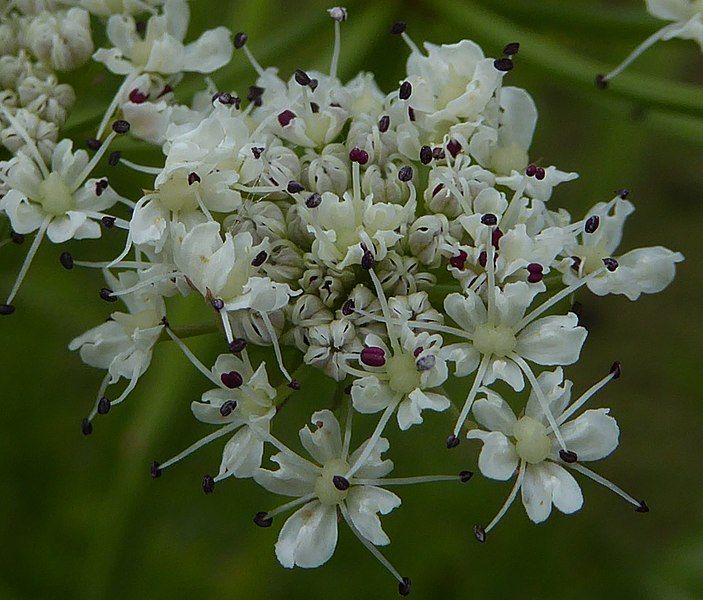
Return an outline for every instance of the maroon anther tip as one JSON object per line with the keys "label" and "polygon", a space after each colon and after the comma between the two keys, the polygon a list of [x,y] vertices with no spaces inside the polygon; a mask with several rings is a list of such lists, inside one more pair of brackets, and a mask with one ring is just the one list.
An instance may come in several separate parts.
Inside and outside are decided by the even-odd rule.
{"label": "maroon anther tip", "polygon": [[478,263],[481,267],[485,269],[487,264],[487,253],[486,251],[482,251],[479,255],[478,259]]}
{"label": "maroon anther tip", "polygon": [[409,99],[412,94],[412,85],[409,81],[405,81],[400,85],[399,92],[399,97],[401,100],[405,100]]}
{"label": "maroon anther tip", "polygon": [[95,151],[99,149],[102,145],[101,141],[95,138],[91,138],[87,140],[86,141],[86,146],[90,149]]}
{"label": "maroon anther tip", "polygon": [[109,155],[108,160],[108,164],[111,166],[117,166],[119,163],[121,159],[121,152],[119,151],[114,151]]}
{"label": "maroon anther tip", "polygon": [[102,223],[105,228],[110,229],[115,226],[116,219],[115,217],[109,216],[104,216],[100,219]]}
{"label": "maroon anther tip", "polygon": [[294,78],[297,83],[302,86],[308,86],[311,80],[307,73],[301,69],[296,69],[294,74]]}
{"label": "maroon anther tip", "polygon": [[399,35],[403,34],[406,30],[407,26],[405,22],[403,21],[396,21],[392,26],[390,31],[394,35]]}
{"label": "maroon anther tip", "polygon": [[264,251],[260,251],[256,256],[251,262],[251,266],[257,267],[261,266],[267,260],[268,256],[268,254]]}
{"label": "maroon anther tip", "polygon": [[507,56],[513,56],[519,53],[520,45],[518,42],[513,42],[506,45],[503,50],[503,54]]}
{"label": "maroon anther tip", "polygon": [[289,181],[287,185],[287,189],[288,193],[293,194],[301,192],[305,189],[303,185],[296,181],[293,180]]}
{"label": "maroon anther tip", "polygon": [[322,196],[318,193],[312,193],[305,201],[305,206],[311,209],[316,208],[320,205],[322,201]]}
{"label": "maroon anther tip", "polygon": [[373,255],[370,251],[366,250],[363,255],[361,261],[361,265],[364,270],[371,270],[375,265],[375,259]]}
{"label": "maroon anther tip", "polygon": [[236,401],[232,400],[227,400],[220,406],[219,411],[222,417],[226,417],[230,415],[235,409],[237,405]]}
{"label": "maroon anther tip", "polygon": [[150,466],[150,472],[152,479],[156,479],[160,477],[162,473],[162,471],[160,467],[160,463],[156,461],[153,461]]}
{"label": "maroon anther tip", "polygon": [[492,230],[492,244],[494,248],[499,249],[499,243],[504,234],[503,233],[499,228],[496,228]]}
{"label": "maroon anther tip", "polygon": [[387,115],[383,115],[380,119],[378,123],[378,128],[381,133],[383,133],[387,132],[390,126],[390,117]]}
{"label": "maroon anther tip", "polygon": [[137,88],[133,88],[130,92],[128,97],[131,102],[135,104],[141,104],[145,102],[149,97],[149,95],[142,92]]}
{"label": "maroon anther tip", "polygon": [[110,400],[106,397],[102,396],[99,401],[97,407],[97,414],[104,415],[108,414],[111,408],[111,404]]}
{"label": "maroon anther tip", "polygon": [[109,302],[116,302],[118,299],[118,297],[113,295],[113,291],[108,288],[100,288],[99,295],[102,300]]}
{"label": "maroon anther tip", "polygon": [[92,423],[88,418],[84,418],[81,423],[81,429],[83,436],[87,436],[91,435],[93,431],[93,427]]}
{"label": "maroon anther tip", "polygon": [[221,373],[220,380],[227,388],[232,389],[239,388],[243,383],[243,379],[240,373],[236,371]]}
{"label": "maroon anther tip", "polygon": [[627,199],[630,193],[630,189],[621,189],[616,192],[618,196],[622,199]]}
{"label": "maroon anther tip", "polygon": [[215,487],[215,483],[214,479],[211,475],[207,474],[203,476],[202,483],[202,489],[205,494],[213,494]]}
{"label": "maroon anther tip", "polygon": [[497,216],[491,213],[487,213],[481,216],[481,223],[488,226],[492,226],[497,225],[498,221]]}
{"label": "maroon anther tip", "polygon": [[528,165],[525,171],[526,176],[530,177],[534,177],[536,175],[537,171],[537,166],[533,164],[529,164],[531,165]]}
{"label": "maroon anther tip", "polygon": [[413,170],[411,166],[405,165],[399,169],[398,174],[398,179],[403,182],[408,182],[412,180],[413,176]]}
{"label": "maroon anther tip", "polygon": [[639,513],[648,513],[650,510],[647,504],[644,500],[640,500],[639,502],[639,506],[635,507],[635,511]]}
{"label": "maroon anther tip", "polygon": [[288,126],[292,121],[292,120],[296,118],[296,114],[290,110],[285,110],[278,114],[277,119],[280,125],[284,127]]}
{"label": "maroon anther tip", "polygon": [[128,121],[120,119],[113,122],[112,127],[113,131],[118,134],[123,134],[127,133],[130,129],[130,125]]}
{"label": "maroon anther tip", "polygon": [[408,110],[407,111],[409,120],[412,122],[413,122],[416,120],[415,113],[414,109],[410,106],[408,106]]}
{"label": "maroon anther tip", "polygon": [[452,157],[455,158],[462,150],[462,145],[458,141],[454,140],[450,140],[447,144],[447,149]]}
{"label": "maroon anther tip", "polygon": [[268,512],[259,512],[254,516],[253,522],[258,526],[264,528],[270,527],[272,525],[273,519],[272,517],[268,517]]}
{"label": "maroon anther tip", "polygon": [[229,344],[229,348],[231,352],[237,354],[242,352],[246,348],[247,344],[246,340],[243,338],[236,338],[231,342]]}
{"label": "maroon anther tip", "polygon": [[353,299],[349,299],[345,301],[341,308],[341,311],[344,316],[350,316],[354,313],[355,307],[355,303]]}
{"label": "maroon anther tip", "polygon": [[445,152],[443,148],[438,146],[432,149],[432,155],[433,159],[438,160],[442,160],[446,157]]}
{"label": "maroon anther tip", "polygon": [[473,472],[468,470],[464,470],[459,473],[459,477],[461,482],[464,483],[468,482],[473,476],[474,474]]}
{"label": "maroon anther tip", "polygon": [[505,57],[494,60],[494,67],[499,71],[503,72],[507,72],[513,69],[514,65],[513,61],[510,58]]}
{"label": "maroon anther tip", "polygon": [[353,162],[359,163],[360,165],[364,165],[368,163],[369,157],[368,153],[364,150],[360,148],[356,147],[350,151],[349,156],[350,160]]}
{"label": "maroon anther tip", "polygon": [[545,179],[546,175],[546,170],[542,167],[538,167],[536,168],[535,179],[536,179],[541,181]]}
{"label": "maroon anther tip", "polygon": [[432,150],[429,146],[426,145],[421,147],[420,154],[420,160],[422,164],[427,165],[432,161],[433,157]]}
{"label": "maroon anther tip", "polygon": [[338,491],[344,491],[348,490],[350,486],[350,482],[344,477],[339,475],[335,475],[332,479],[333,484]]}
{"label": "maroon anther tip", "polygon": [[455,256],[450,257],[449,261],[450,265],[457,269],[462,270],[465,268],[465,264],[468,257],[468,255],[464,250],[460,250],[458,255],[453,255]]}
{"label": "maroon anther tip", "polygon": [[598,74],[595,78],[595,84],[598,89],[606,89],[608,86],[608,81],[605,76],[604,74]]}
{"label": "maroon anther tip", "polygon": [[360,359],[363,364],[372,367],[380,367],[384,366],[386,362],[385,356],[385,352],[382,348],[373,346],[371,347],[367,347],[362,350],[360,354]]}
{"label": "maroon anther tip", "polygon": [[219,298],[213,298],[210,303],[215,310],[219,312],[220,311],[225,307],[225,304],[223,300]]}
{"label": "maroon anther tip", "polygon": [[234,37],[234,45],[235,49],[240,49],[245,46],[248,39],[248,35],[244,32],[237,32]]}
{"label": "maroon anther tip", "polygon": [[201,182],[201,179],[199,175],[195,172],[190,172],[187,179],[189,185],[192,185],[197,182],[197,183]]}
{"label": "maroon anther tip", "polygon": [[473,528],[473,532],[476,539],[481,543],[485,543],[486,539],[486,534],[485,529],[483,526],[479,525],[475,525]]}
{"label": "maroon anther tip", "polygon": [[444,189],[444,184],[440,183],[433,189],[432,194],[433,197],[437,195],[438,193]]}
{"label": "maroon anther tip", "polygon": [[613,272],[616,271],[619,265],[617,260],[615,258],[610,257],[602,259],[602,261],[606,268],[609,272]]}
{"label": "maroon anther tip", "polygon": [[610,374],[614,375],[613,376],[613,379],[618,379],[621,377],[622,371],[621,363],[619,361],[615,361],[611,366],[610,370]]}
{"label": "maroon anther tip", "polygon": [[63,251],[59,258],[60,263],[64,269],[69,270],[73,269],[74,265],[74,261],[72,256],[68,251]]}
{"label": "maroon anther tip", "polygon": [[572,451],[561,449],[559,452],[559,456],[562,461],[569,464],[577,462],[578,458],[577,454]]}
{"label": "maroon anther tip", "polygon": [[600,217],[597,215],[593,215],[587,219],[585,224],[584,229],[586,233],[591,234],[595,232],[598,228],[600,223]]}
{"label": "maroon anther tip", "polygon": [[412,583],[410,577],[403,577],[401,582],[399,582],[398,587],[398,591],[401,596],[405,597],[411,594],[412,588]]}
{"label": "maroon anther tip", "polygon": [[528,278],[528,282],[533,283],[537,283],[543,280],[544,277],[543,272],[543,266],[538,263],[531,263],[526,267],[529,273]]}
{"label": "maroon anther tip", "polygon": [[299,391],[301,388],[301,383],[296,379],[291,379],[291,380],[288,385],[289,388],[295,391]]}
{"label": "maroon anther tip", "polygon": [[456,435],[452,434],[447,438],[446,442],[446,446],[448,449],[452,449],[456,447],[460,444],[460,440]]}

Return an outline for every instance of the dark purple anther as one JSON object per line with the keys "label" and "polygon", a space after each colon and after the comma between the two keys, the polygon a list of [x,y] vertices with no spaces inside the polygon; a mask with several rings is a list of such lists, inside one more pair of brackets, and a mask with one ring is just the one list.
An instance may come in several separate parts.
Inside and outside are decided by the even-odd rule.
{"label": "dark purple anther", "polygon": [[259,512],[254,516],[253,522],[258,526],[264,528],[270,527],[272,525],[273,519],[267,516],[269,514],[266,512]]}
{"label": "dark purple anther", "polygon": [[291,380],[288,385],[288,387],[295,391],[297,391],[301,389],[301,383],[296,379],[291,379]]}
{"label": "dark purple anther", "polygon": [[23,244],[25,240],[25,236],[14,231],[10,231],[10,238],[13,244],[19,245]]}
{"label": "dark purple anther", "polygon": [[612,365],[610,369],[610,374],[614,375],[613,376],[613,379],[619,379],[621,376],[622,371],[621,367],[621,363],[619,361],[615,361]]}
{"label": "dark purple anther", "polygon": [[582,263],[582,259],[580,257],[576,256],[572,256],[571,258],[572,262],[571,267],[573,270],[578,271],[580,268]]}
{"label": "dark purple anther", "polygon": [[350,486],[350,482],[344,477],[339,475],[335,475],[332,479],[333,484],[338,491],[344,491],[348,490]]}
{"label": "dark purple anther", "polygon": [[360,354],[360,359],[363,364],[373,367],[380,367],[384,366],[386,361],[385,356],[385,352],[381,347],[367,347],[362,350]]}
{"label": "dark purple anther", "polygon": [[401,596],[405,597],[411,594],[412,588],[412,583],[410,577],[403,577],[401,582],[399,582],[398,587],[398,591]]}
{"label": "dark purple anther", "polygon": [[446,446],[448,449],[452,449],[456,447],[460,444],[460,440],[456,435],[452,434],[447,438],[446,442]]}
{"label": "dark purple anther", "polygon": [[409,99],[412,93],[412,84],[408,81],[404,81],[401,85],[399,89],[399,97],[401,100],[405,100]]}
{"label": "dark purple anther", "polygon": [[542,167],[537,167],[536,169],[535,178],[540,181],[545,179],[546,173],[545,169]]}
{"label": "dark purple anther", "polygon": [[296,69],[294,74],[294,78],[297,83],[302,86],[308,86],[311,80],[307,73],[301,69]]}
{"label": "dark purple anther", "polygon": [[603,263],[608,271],[613,272],[617,269],[619,265],[617,260],[615,258],[609,257],[603,259]]}
{"label": "dark purple anther", "polygon": [[109,155],[108,160],[108,164],[111,166],[118,166],[116,165],[120,162],[121,156],[121,152],[119,151],[114,151]]}
{"label": "dark purple anther", "polygon": [[237,32],[234,37],[234,45],[235,49],[240,49],[244,47],[248,39],[248,35],[244,32]]}
{"label": "dark purple anther", "polygon": [[562,449],[559,451],[559,455],[560,459],[566,463],[574,463],[579,459],[576,453],[572,451]]}
{"label": "dark purple anther", "polygon": [[99,149],[102,145],[101,141],[95,138],[91,138],[87,140],[86,141],[86,146],[90,149],[95,151]]}
{"label": "dark purple anther", "polygon": [[104,216],[100,219],[104,227],[108,229],[113,228],[115,223],[116,219],[117,218],[110,216]]}
{"label": "dark purple anther", "polygon": [[461,482],[464,483],[468,482],[473,476],[474,474],[473,472],[468,470],[464,470],[459,473],[459,477]]}
{"label": "dark purple anther", "polygon": [[156,462],[158,461],[153,461],[150,466],[150,472],[152,479],[156,479],[160,477],[162,473],[162,471],[160,467],[160,463]]}
{"label": "dark purple anther", "polygon": [[584,228],[586,233],[591,234],[595,232],[598,228],[600,223],[600,217],[597,215],[593,215],[587,219]]}
{"label": "dark purple anther", "polygon": [[317,88],[319,84],[319,82],[318,80],[313,78],[313,79],[310,80],[309,85],[308,83],[310,90],[314,92]]}
{"label": "dark purple anther", "polygon": [[487,251],[483,251],[479,254],[478,263],[481,267],[485,269],[487,264]]}
{"label": "dark purple anther", "polygon": [[303,185],[296,181],[293,180],[289,181],[287,185],[287,189],[288,193],[293,194],[301,192],[305,189]]}
{"label": "dark purple anther", "polygon": [[113,122],[112,127],[113,131],[118,134],[124,134],[128,132],[130,128],[130,123],[125,120],[117,120]]}
{"label": "dark purple anther", "polygon": [[237,405],[236,401],[232,400],[227,400],[220,406],[219,411],[222,417],[226,417],[230,415],[235,409]]}
{"label": "dark purple anther", "polygon": [[413,170],[411,166],[407,165],[400,168],[398,172],[398,177],[400,181],[404,182],[408,182],[412,180],[413,176]]}
{"label": "dark purple anther", "polygon": [[444,184],[439,183],[434,189],[433,188],[432,195],[433,197],[437,195],[438,193],[444,189]]}
{"label": "dark purple anther", "polygon": [[494,66],[498,71],[505,72],[512,70],[514,66],[513,62],[510,58],[505,57],[494,60]]}
{"label": "dark purple anther", "polygon": [[420,371],[428,371],[435,367],[436,361],[436,357],[430,354],[419,358],[416,362],[416,368]]}
{"label": "dark purple anther", "polygon": [[526,267],[529,273],[528,278],[528,282],[533,283],[537,283],[543,280],[543,266],[538,263],[531,263]]}
{"label": "dark purple anther", "polygon": [[305,201],[305,206],[311,209],[318,207],[322,201],[321,195],[318,193],[312,193]]}
{"label": "dark purple anther", "polygon": [[374,267],[375,263],[375,259],[372,253],[368,250],[364,252],[361,260],[361,264],[362,268],[366,270],[370,270]]}
{"label": "dark purple anther", "polygon": [[434,148],[433,147],[432,154],[433,159],[438,160],[442,160],[445,158],[445,154],[444,149],[438,146]]}
{"label": "dark purple anther", "polygon": [[397,21],[392,25],[391,29],[391,33],[394,35],[399,35],[403,34],[406,30],[407,27],[405,22],[401,21]]}
{"label": "dark purple anther", "polygon": [[454,140],[450,140],[447,144],[447,149],[452,157],[455,158],[462,150],[462,145],[458,141]]}
{"label": "dark purple anther", "polygon": [[202,489],[205,494],[212,494],[215,488],[215,483],[214,479],[211,475],[207,474],[203,476],[202,483]]}
{"label": "dark purple anther", "polygon": [[97,407],[97,414],[104,415],[108,414],[111,408],[111,404],[110,400],[106,397],[102,396],[99,401]]}
{"label": "dark purple anther", "polygon": [[410,106],[408,106],[408,110],[407,111],[409,120],[412,122],[413,122],[416,120],[415,113],[414,109]]}
{"label": "dark purple anther", "polygon": [[92,423],[88,418],[84,418],[81,423],[81,429],[83,436],[87,436],[91,435],[93,431],[93,427]]}
{"label": "dark purple anther", "polygon": [[137,88],[134,88],[129,94],[129,99],[132,103],[139,104],[145,103],[149,96],[149,95],[142,92]]}
{"label": "dark purple anther", "polygon": [[229,344],[229,348],[231,352],[237,354],[242,352],[246,347],[247,343],[244,338],[236,338]]}
{"label": "dark purple anther", "polygon": [[639,506],[635,507],[635,511],[639,513],[648,513],[650,510],[647,504],[644,500],[640,500],[639,502]]}
{"label": "dark purple anther", "polygon": [[449,261],[450,265],[462,271],[465,267],[465,265],[468,255],[464,250],[460,250],[458,255],[453,255],[455,256],[450,257]]}
{"label": "dark purple anther", "polygon": [[369,157],[368,153],[364,150],[356,147],[350,151],[349,155],[350,161],[358,163],[361,165],[367,164]]}
{"label": "dark purple anther", "polygon": [[432,150],[429,146],[426,145],[421,147],[420,154],[420,160],[422,164],[427,165],[432,161],[433,157]]}
{"label": "dark purple anther", "polygon": [[493,226],[497,225],[498,221],[497,216],[491,213],[487,213],[481,216],[481,223],[488,226]]}
{"label": "dark purple anther", "polygon": [[630,190],[626,189],[622,189],[617,191],[617,195],[622,199],[627,199],[630,193]]}
{"label": "dark purple anther", "polygon": [[503,233],[499,228],[495,228],[492,232],[492,244],[494,248],[499,249],[499,242],[503,235]]}
{"label": "dark purple anther", "polygon": [[59,257],[60,263],[65,269],[70,270],[74,267],[74,263],[72,255],[69,252],[65,251]]}
{"label": "dark purple anther", "polygon": [[252,147],[251,150],[252,154],[255,159],[259,159],[261,156],[265,149],[262,147]]}
{"label": "dark purple anther", "polygon": [[518,42],[513,42],[506,45],[503,50],[503,54],[507,56],[512,56],[516,55],[519,51],[520,45]]}
{"label": "dark purple anther", "polygon": [[342,306],[341,311],[344,316],[350,316],[354,313],[355,307],[355,303],[353,299],[347,299]]}
{"label": "dark purple anther", "polygon": [[251,262],[251,266],[257,267],[261,266],[267,259],[269,255],[264,251],[260,251],[256,256]]}
{"label": "dark purple anther", "polygon": [[225,386],[230,389],[234,389],[238,388],[242,385],[243,381],[241,374],[236,371],[229,371],[221,374],[220,379]]}
{"label": "dark purple anther", "polygon": [[310,108],[312,112],[312,113],[316,114],[319,113],[320,109],[320,105],[315,102],[310,102]]}
{"label": "dark purple anther", "polygon": [[598,74],[595,78],[595,83],[597,88],[600,89],[606,89],[608,86],[608,82],[604,74]]}
{"label": "dark purple anther", "polygon": [[525,171],[526,176],[530,177],[534,177],[536,175],[537,171],[537,166],[533,164],[528,165],[528,166]]}
{"label": "dark purple anther", "polygon": [[214,298],[211,300],[211,304],[214,309],[219,312],[220,311],[225,307],[225,304],[223,300],[219,298]]}
{"label": "dark purple anther", "polygon": [[290,110],[285,110],[279,114],[277,118],[279,123],[282,127],[286,127],[290,124],[292,120],[296,118],[296,114]]}
{"label": "dark purple anther", "polygon": [[485,529],[483,526],[479,525],[475,525],[473,529],[474,534],[477,540],[482,543],[485,543],[486,539],[486,534]]}
{"label": "dark purple anther", "polygon": [[189,185],[192,185],[197,182],[199,183],[201,180],[200,176],[195,172],[190,172],[187,179]]}
{"label": "dark purple anther", "polygon": [[115,302],[119,299],[117,298],[119,297],[113,296],[113,291],[108,288],[101,288],[99,295],[102,300],[109,302]]}
{"label": "dark purple anther", "polygon": [[387,132],[390,126],[390,118],[388,115],[384,115],[379,121],[378,123],[378,127],[380,132],[383,133]]}

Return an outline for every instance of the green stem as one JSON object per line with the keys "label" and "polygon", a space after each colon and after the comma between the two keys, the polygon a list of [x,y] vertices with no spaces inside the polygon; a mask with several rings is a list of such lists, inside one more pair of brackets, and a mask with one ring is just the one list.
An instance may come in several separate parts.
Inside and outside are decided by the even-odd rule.
{"label": "green stem", "polygon": [[478,5],[471,0],[463,0],[460,5],[453,0],[433,0],[432,7],[447,19],[489,44],[502,47],[506,42],[517,40],[521,41],[520,60],[537,68],[544,74],[558,79],[590,94],[607,93],[614,97],[626,99],[643,107],[664,109],[703,117],[703,90],[701,86],[670,81],[654,77],[625,73],[618,77],[605,92],[597,89],[594,82],[596,74],[609,71],[608,66],[583,58],[541,35],[526,31],[513,23]]}

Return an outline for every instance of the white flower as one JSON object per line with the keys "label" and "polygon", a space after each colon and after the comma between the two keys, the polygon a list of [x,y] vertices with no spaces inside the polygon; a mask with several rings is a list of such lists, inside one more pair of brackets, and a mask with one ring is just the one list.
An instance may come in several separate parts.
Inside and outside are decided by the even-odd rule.
{"label": "white flower", "polygon": [[94,49],[91,32],[89,12],[80,8],[73,7],[66,11],[42,12],[30,20],[25,34],[28,47],[39,60],[59,71],[67,71],[75,69],[85,64],[92,54]]}
{"label": "white flower", "polygon": [[[564,274],[564,283],[570,285],[597,270],[601,272],[588,280],[586,286],[597,295],[622,294],[635,301],[643,293],[656,293],[662,291],[673,281],[676,270],[675,264],[684,260],[683,255],[660,246],[635,249],[620,256],[614,255],[620,243],[626,218],[635,210],[631,202],[618,196],[613,202],[596,204],[588,213],[579,241],[565,247],[565,254],[569,257],[563,260],[560,267]],[[600,266],[604,260],[615,260],[618,266],[616,270],[600,270]]]}
{"label": "white flower", "polygon": [[345,365],[349,355],[357,354],[361,351],[362,345],[352,323],[345,318],[340,320],[334,320],[328,323],[313,326],[308,329],[306,335],[309,345],[303,359],[306,364],[313,365],[321,369],[334,380],[341,381],[347,376]]}
{"label": "white flower", "polygon": [[164,0],[78,0],[79,5],[93,14],[103,17],[120,14],[138,14],[144,12],[153,12],[154,8],[163,4]]}
{"label": "white flower", "polygon": [[580,472],[615,491],[641,511],[647,507],[640,501],[635,500],[576,461],[593,461],[602,459],[614,451],[618,444],[619,427],[607,409],[587,410],[575,419],[570,419],[591,396],[619,374],[617,364],[610,374],[570,405],[571,382],[563,379],[562,368],[540,374],[537,380],[542,394],[548,400],[551,413],[555,415],[559,433],[572,450],[571,456],[561,450],[554,431],[545,418],[536,388],[532,392],[523,414],[519,419],[500,395],[489,390],[483,390],[486,396],[476,401],[473,408],[473,416],[484,429],[471,429],[466,438],[481,440],[483,444],[479,459],[479,468],[486,477],[503,481],[516,477],[516,483],[507,501],[495,519],[485,528],[477,527],[476,533],[481,541],[503,516],[519,491],[529,518],[536,523],[544,521],[550,516],[552,504],[563,513],[573,513],[580,509],[583,503],[582,492],[567,467]]}
{"label": "white flower", "polygon": [[113,73],[124,75],[134,75],[144,72],[167,75],[185,72],[211,73],[226,64],[230,59],[233,49],[229,31],[225,26],[206,31],[195,41],[186,45],[183,42],[188,27],[189,15],[188,3],[184,0],[166,0],[162,15],[153,15],[148,19],[145,34],[143,38],[138,34],[134,18],[129,14],[111,15],[107,25],[107,36],[114,47],[110,49],[99,48],[93,56],[94,60],[103,63]]}
{"label": "white flower", "polygon": [[396,409],[398,425],[403,430],[423,422],[422,411],[428,409],[441,412],[449,408],[450,402],[438,388],[444,383],[449,373],[441,349],[442,337],[424,332],[413,334],[408,327],[403,327],[399,342],[391,348],[377,335],[369,334],[364,341],[365,347],[359,354],[359,363],[365,371],[352,371],[358,378],[354,380],[351,392],[354,408],[361,413],[373,413],[385,411],[382,421],[387,421]]}

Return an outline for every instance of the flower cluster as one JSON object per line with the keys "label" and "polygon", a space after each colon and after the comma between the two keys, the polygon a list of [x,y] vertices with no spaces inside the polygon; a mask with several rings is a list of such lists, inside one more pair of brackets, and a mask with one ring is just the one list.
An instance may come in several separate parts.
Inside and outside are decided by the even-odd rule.
{"label": "flower cluster", "polygon": [[[482,442],[478,468],[486,478],[516,481],[504,506],[487,526],[475,526],[476,537],[483,542],[518,495],[531,521],[545,521],[553,506],[565,513],[577,512],[584,500],[573,473],[609,487],[642,513],[648,507],[582,464],[608,456],[618,445],[619,427],[607,408],[582,410],[598,391],[620,375],[620,364],[574,401],[562,367],[576,363],[588,333],[570,307],[573,294],[582,287],[597,295],[622,294],[631,300],[666,288],[682,255],[662,247],[619,250],[623,228],[634,207],[624,189],[576,219],[550,201],[557,187],[578,175],[529,161],[538,110],[527,91],[504,83],[519,57],[519,43],[508,43],[499,59],[488,58],[473,41],[417,47],[400,21],[391,29],[409,48],[406,76],[391,93],[383,93],[368,72],[343,83],[337,75],[345,8],[329,9],[336,36],[329,73],[299,69],[287,80],[256,62],[245,35],[219,27],[184,45],[189,16],[185,0],[101,2],[85,0],[81,8],[23,13],[24,1],[2,15],[3,64],[22,64],[0,107],[13,156],[0,164],[0,210],[10,222],[13,241],[35,232],[28,255],[0,313],[7,316],[40,242],[100,237],[103,228],[125,231],[124,251],[101,262],[82,261],[63,251],[62,267],[100,268],[106,280],[99,297],[126,307],[70,343],[86,363],[106,372],[82,431],[91,434],[94,420],[125,400],[148,368],[159,341],[172,340],[212,387],[190,405],[194,416],[217,429],[169,460],[151,464],[154,478],[204,445],[226,436],[219,471],[202,479],[206,494],[226,478],[251,478],[268,491],[293,499],[253,519],[266,528],[281,514],[295,510],[282,526],[274,551],[283,566],[318,567],[333,555],[341,521],[397,580],[400,594],[410,594],[411,585],[377,548],[390,542],[379,519],[402,504],[389,487],[440,481],[467,483],[471,470],[451,475],[390,477],[388,429],[420,428],[429,411],[451,415],[446,448],[456,448],[465,437]],[[41,135],[30,119],[57,119],[67,107],[50,70],[76,67],[93,51],[87,10],[103,21],[110,46],[91,55],[123,79],[86,152],[73,149],[71,140]],[[126,134],[154,148],[156,166],[137,164],[112,151],[108,163],[149,175],[154,182],[139,198],[119,195],[120,182],[92,175],[114,138]],[[211,73],[229,62],[234,52],[249,59],[257,81],[243,93],[214,89],[208,80],[189,105],[178,104],[173,93],[184,72]],[[310,425],[300,429],[301,454],[274,433],[292,395],[317,401]],[[182,338],[218,332],[227,342],[212,368],[202,363]],[[304,380],[316,368],[337,383],[344,424]],[[201,298],[205,325],[169,322],[169,308],[188,295]],[[21,87],[42,72],[42,102],[25,101]],[[375,419],[370,438],[352,445],[354,419]],[[272,348],[269,362],[252,363],[250,345]],[[452,398],[444,386],[452,378],[464,392]]]}

